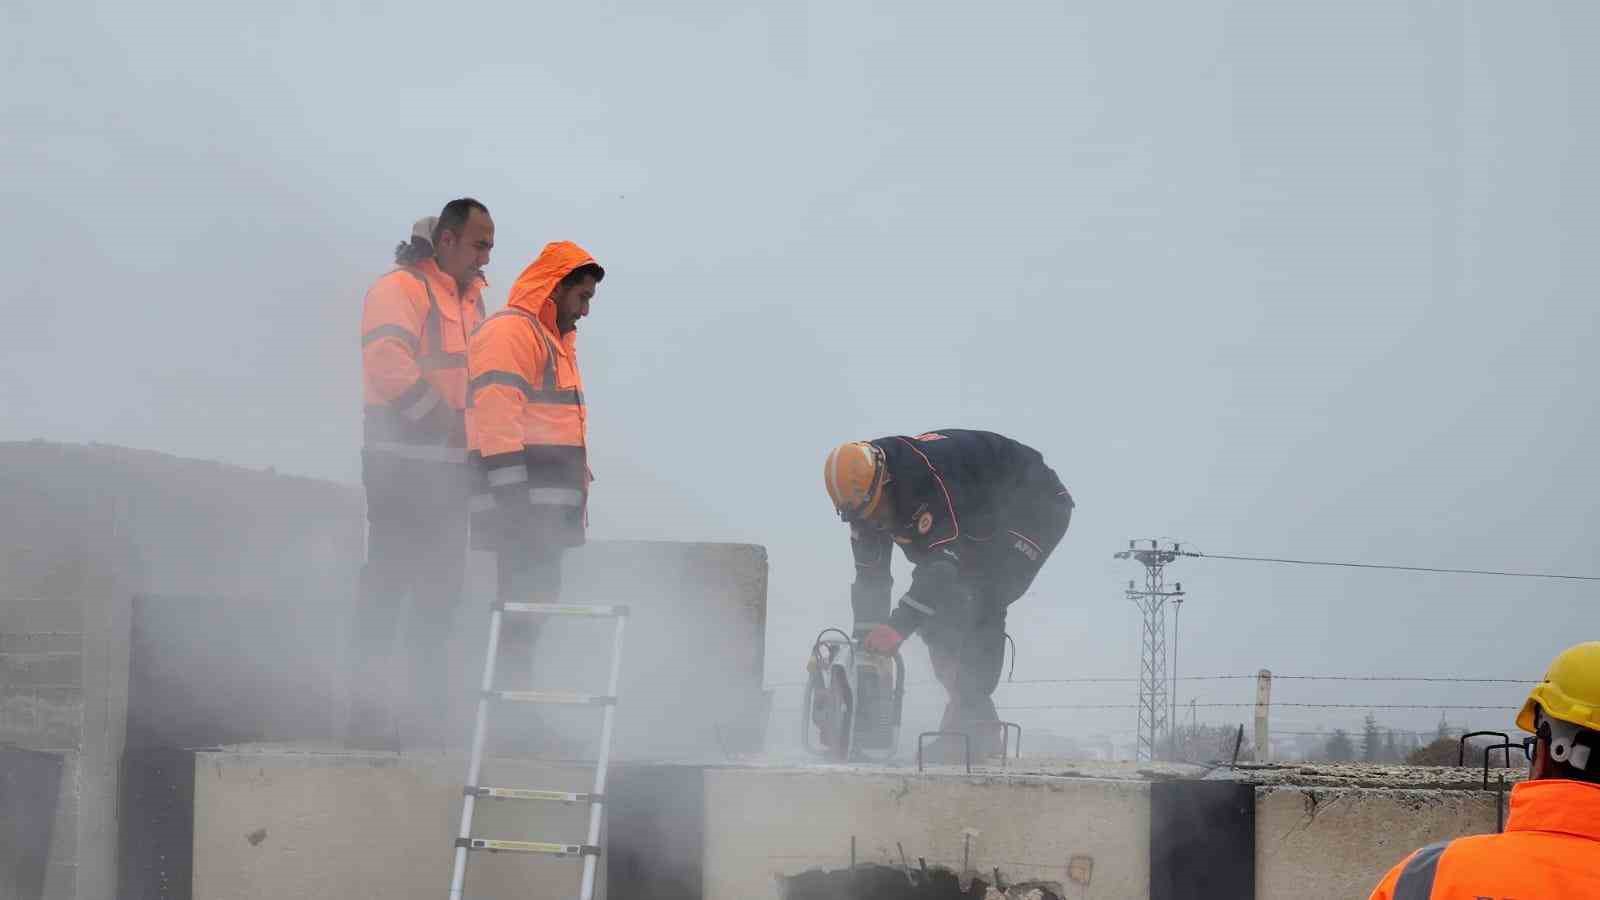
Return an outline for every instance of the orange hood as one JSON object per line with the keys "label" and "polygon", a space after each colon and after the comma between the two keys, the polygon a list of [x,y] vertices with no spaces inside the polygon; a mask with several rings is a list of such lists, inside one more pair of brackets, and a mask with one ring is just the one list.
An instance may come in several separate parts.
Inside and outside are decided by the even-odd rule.
{"label": "orange hood", "polygon": [[537,259],[522,272],[510,290],[508,306],[516,307],[534,315],[554,334],[557,330],[555,305],[552,300],[554,290],[561,280],[574,270],[585,265],[599,265],[587,251],[569,240],[546,244]]}

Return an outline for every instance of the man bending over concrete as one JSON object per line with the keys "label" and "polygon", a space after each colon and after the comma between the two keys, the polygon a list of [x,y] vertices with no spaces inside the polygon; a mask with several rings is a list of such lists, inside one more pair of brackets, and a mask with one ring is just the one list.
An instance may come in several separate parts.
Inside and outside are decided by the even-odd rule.
{"label": "man bending over concrete", "polygon": [[[896,436],[844,444],[831,452],[825,463],[824,482],[838,515],[850,525],[856,575],[852,588],[856,635],[868,650],[891,655],[911,633],[921,632],[937,677],[949,697],[940,730],[969,734],[975,755],[993,755],[1002,749],[998,715],[991,696],[998,684],[1003,660],[1007,607],[1023,595],[1068,528],[1075,502],[1039,452],[1011,438],[985,431],[946,429],[913,437]],[[890,558],[897,544],[915,566],[910,587],[891,612]],[[963,750],[955,740],[941,737],[929,747],[929,759],[958,761]]]}

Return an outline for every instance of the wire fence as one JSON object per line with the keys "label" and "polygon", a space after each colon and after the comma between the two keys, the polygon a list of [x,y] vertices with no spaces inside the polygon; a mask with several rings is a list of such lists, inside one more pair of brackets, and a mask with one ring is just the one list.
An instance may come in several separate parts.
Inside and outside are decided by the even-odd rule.
{"label": "wire fence", "polygon": [[[1319,703],[1285,702],[1270,702],[1262,705],[1268,708],[1335,709],[1370,710],[1515,710],[1521,707],[1514,705],[1411,704]],[[1001,705],[997,709],[1006,710],[1139,709],[1140,704],[1052,704],[1030,705]],[[1181,704],[1183,709],[1255,708],[1259,704],[1246,702],[1234,703],[1221,703],[1209,702]]]}
{"label": "wire fence", "polygon": [[[1510,684],[1528,685],[1537,684],[1536,680],[1523,679],[1452,676],[1378,676],[1356,675],[1306,675],[1269,673],[1273,681],[1287,680],[1366,682],[1412,682],[1445,683]],[[1076,677],[1055,679],[1015,679],[1002,682],[1002,684],[1060,684],[1089,683],[1137,683],[1140,679],[1133,677]],[[1244,675],[1216,675],[1182,676],[1175,680],[1182,682],[1242,680],[1256,680],[1261,673]]]}
{"label": "wire fence", "polygon": [[[1535,679],[1495,678],[1460,676],[1373,675],[1314,675],[1269,673],[1271,681],[1296,681],[1426,683],[1501,684],[1530,686],[1539,682]],[[1036,679],[1009,679],[1001,681],[1000,686],[1013,685],[1121,684],[1138,684],[1140,678],[1125,676],[1080,676],[1076,677]],[[1247,680],[1257,680],[1261,673],[1248,674],[1200,675],[1177,677],[1166,681],[1191,682]],[[766,684],[766,689],[791,688],[804,688],[805,681]],[[915,682],[907,682],[909,686],[937,684],[933,679]]]}
{"label": "wire fence", "polygon": [[[1519,709],[1521,704],[1454,702],[1399,702],[1392,695],[1379,702],[1318,702],[1275,699],[1265,704],[1271,718],[1273,736],[1289,738],[1319,738],[1351,733],[1351,729],[1333,729],[1344,713],[1379,712],[1432,712],[1441,714],[1493,712],[1506,715]],[[1015,679],[1000,682],[997,699],[1020,701],[996,704],[1001,712],[1136,712],[1142,706],[1135,702],[1026,702],[1026,698],[1006,691],[1010,687],[1130,686],[1139,684],[1140,678],[1121,676],[1074,676],[1057,678]],[[1534,679],[1453,675],[1383,675],[1271,673],[1270,680],[1303,683],[1368,683],[1505,686],[1527,687],[1537,683]],[[1179,715],[1185,710],[1234,711],[1255,710],[1255,701],[1201,701],[1193,699],[1176,705]],[[1192,684],[1211,682],[1255,682],[1260,673],[1182,676],[1175,681]],[[806,682],[782,682],[766,685],[770,690],[801,690]],[[775,705],[774,713],[799,713],[797,702]],[[936,679],[907,682],[909,687],[938,686]],[[1333,723],[1314,715],[1321,710],[1334,715]],[[1295,717],[1290,710],[1310,712],[1306,717]]]}

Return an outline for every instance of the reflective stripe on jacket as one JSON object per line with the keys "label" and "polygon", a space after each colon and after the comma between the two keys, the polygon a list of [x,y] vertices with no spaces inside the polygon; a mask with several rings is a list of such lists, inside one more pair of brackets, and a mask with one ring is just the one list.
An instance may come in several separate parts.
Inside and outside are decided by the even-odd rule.
{"label": "reflective stripe on jacket", "polygon": [[889,617],[887,623],[905,635],[921,626],[955,590],[954,574],[973,575],[987,547],[996,538],[997,516],[1020,499],[1034,498],[1045,503],[1058,497],[1071,506],[1071,497],[1039,452],[1011,438],[991,432],[962,429],[943,429],[914,436],[891,436],[871,441],[883,454],[887,471],[886,498],[897,519],[883,530],[864,524],[851,527],[851,544],[857,570],[852,596],[859,609],[883,610],[892,590],[890,564],[893,546],[899,546],[914,567],[912,585]]}
{"label": "reflective stripe on jacket", "polygon": [[467,385],[466,355],[470,333],[483,321],[482,281],[476,282],[464,298],[459,296],[454,279],[444,274],[431,259],[416,265],[394,269],[378,280],[365,296],[362,324],[362,345],[366,448],[417,458],[419,453],[437,457],[449,443],[453,462],[465,459],[460,413],[465,408]]}
{"label": "reflective stripe on jacket", "polygon": [[1457,838],[1419,849],[1390,870],[1370,896],[1370,900],[1531,900],[1538,898],[1600,897],[1600,785],[1567,780],[1545,779],[1516,785],[1511,792],[1510,813],[1504,833]]}
{"label": "reflective stripe on jacket", "polygon": [[512,288],[507,308],[486,320],[470,340],[466,419],[468,447],[482,467],[481,490],[473,502],[474,513],[505,505],[580,508],[584,505],[588,486],[586,451],[586,409],[576,352],[576,331],[559,334],[553,292],[563,277],[583,265],[595,263],[592,257],[575,243],[551,243],[521,275]]}

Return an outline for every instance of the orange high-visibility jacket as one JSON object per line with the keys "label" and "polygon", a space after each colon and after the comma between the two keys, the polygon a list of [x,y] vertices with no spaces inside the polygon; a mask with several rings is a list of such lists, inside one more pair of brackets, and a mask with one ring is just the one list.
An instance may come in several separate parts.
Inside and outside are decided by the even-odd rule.
{"label": "orange high-visibility jacket", "polygon": [[361,328],[365,414],[365,442],[367,449],[414,458],[458,462],[466,459],[459,432],[468,382],[466,356],[470,335],[483,320],[482,280],[476,281],[464,297],[458,296],[457,283],[430,259],[415,265],[397,268],[380,278],[366,294]]}
{"label": "orange high-visibility jacket", "polygon": [[506,309],[485,320],[470,343],[466,421],[469,450],[480,460],[484,477],[472,505],[475,529],[480,525],[476,514],[507,505],[564,508],[581,512],[587,497],[586,410],[576,352],[576,330],[560,335],[552,295],[560,280],[577,268],[596,262],[587,252],[572,242],[549,243],[513,284]]}
{"label": "orange high-visibility jacket", "polygon": [[1510,814],[1503,834],[1464,837],[1431,845],[1411,854],[1387,874],[1370,896],[1370,900],[1524,900],[1539,898],[1600,897],[1600,785],[1568,780],[1544,779],[1516,785],[1511,792]]}

